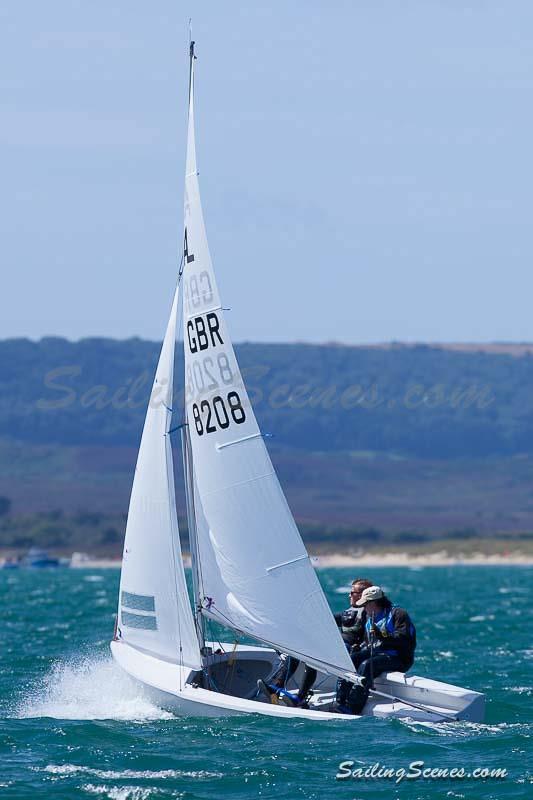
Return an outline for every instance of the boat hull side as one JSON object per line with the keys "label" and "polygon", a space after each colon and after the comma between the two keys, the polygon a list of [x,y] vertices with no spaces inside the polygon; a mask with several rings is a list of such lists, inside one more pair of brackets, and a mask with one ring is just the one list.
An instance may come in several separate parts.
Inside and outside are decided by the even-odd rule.
{"label": "boat hull side", "polygon": [[[120,641],[113,641],[110,646],[114,659],[142,688],[147,697],[158,706],[180,716],[205,717],[223,717],[250,713],[287,718],[353,721],[361,717],[334,713],[324,710],[295,708],[256,701],[253,692],[244,697],[208,690],[195,685],[198,674],[191,668],[167,662]],[[389,673],[379,677],[375,683],[377,691],[394,696],[393,700],[375,695],[371,696],[364,710],[364,716],[410,718],[415,720],[441,722],[448,718],[480,722],[484,719],[485,695],[449,684],[403,673]],[[257,664],[263,662],[264,675],[276,658],[275,651],[262,647],[239,645],[233,651],[229,644],[225,653],[216,657],[219,664],[225,660],[230,664],[234,658],[244,669],[248,661],[249,673],[256,675]],[[317,705],[329,706],[333,696],[334,685],[326,680]],[[426,706],[426,709],[416,709],[408,702]]]}

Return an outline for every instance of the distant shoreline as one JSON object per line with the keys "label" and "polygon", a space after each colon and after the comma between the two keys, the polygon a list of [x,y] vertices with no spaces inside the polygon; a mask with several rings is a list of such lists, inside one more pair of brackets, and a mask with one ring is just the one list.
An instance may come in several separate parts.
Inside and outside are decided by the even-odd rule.
{"label": "distant shoreline", "polygon": [[[414,567],[467,566],[508,566],[512,565],[523,566],[533,566],[533,556],[517,553],[512,553],[508,555],[475,553],[470,555],[449,555],[445,553],[426,553],[417,555],[404,552],[385,552],[383,553],[364,553],[360,555],[341,553],[335,553],[319,555],[311,555],[312,562],[317,569],[347,567]],[[74,564],[73,568],[114,568],[119,569],[121,565],[121,559],[103,559],[96,558]],[[190,557],[186,555],[184,561],[186,567],[190,567]]]}
{"label": "distant shoreline", "polygon": [[417,555],[403,552],[385,552],[383,553],[364,553],[360,556],[347,554],[335,553],[318,556],[317,568],[344,567],[360,567],[364,566],[375,567],[418,567],[441,566],[458,566],[462,565],[475,566],[508,565],[533,566],[533,556],[519,553],[513,553],[508,555],[475,553],[467,555],[450,555],[446,553],[426,553]]}
{"label": "distant shoreline", "polygon": [[[531,540],[506,540],[486,539],[468,540],[463,542],[440,540],[424,546],[396,544],[368,547],[344,547],[338,542],[306,542],[312,564],[318,569],[337,568],[350,568],[356,570],[367,567],[398,567],[417,568],[421,567],[478,566],[533,566],[533,552]],[[121,569],[122,558],[117,551],[94,553],[51,550],[47,553],[53,558],[58,559],[62,567],[89,569]],[[0,569],[22,567],[24,553],[8,548],[0,548]],[[183,558],[185,566],[191,567],[190,553],[184,551]]]}

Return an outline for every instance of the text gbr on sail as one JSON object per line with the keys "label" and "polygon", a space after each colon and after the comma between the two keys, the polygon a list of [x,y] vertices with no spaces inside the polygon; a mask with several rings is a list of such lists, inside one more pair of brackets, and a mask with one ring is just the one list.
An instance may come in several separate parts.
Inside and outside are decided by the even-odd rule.
{"label": "text gbr on sail", "polygon": [[208,312],[204,321],[203,316],[197,316],[187,322],[187,332],[189,349],[192,354],[208,349],[210,346],[215,347],[224,344],[220,332],[220,322],[215,312]]}

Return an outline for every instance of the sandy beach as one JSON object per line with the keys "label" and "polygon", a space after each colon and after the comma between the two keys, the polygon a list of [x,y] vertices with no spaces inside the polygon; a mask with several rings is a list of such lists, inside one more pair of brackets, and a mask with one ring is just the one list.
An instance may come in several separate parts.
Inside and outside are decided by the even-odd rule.
{"label": "sandy beach", "polygon": [[416,554],[403,552],[365,553],[358,555],[336,553],[317,556],[315,561],[317,568],[369,566],[408,567],[447,566],[462,565],[477,566],[500,565],[533,565],[533,557],[517,552],[506,555],[500,554],[487,554],[479,553],[450,555],[445,551],[432,553]]}
{"label": "sandy beach", "polygon": [[[515,552],[507,554],[487,554],[483,553],[455,554],[451,555],[446,551],[416,554],[400,551],[379,553],[373,552],[356,554],[340,553],[310,555],[315,568],[354,567],[375,567],[379,566],[396,567],[416,567],[469,565],[471,566],[510,565],[533,566],[533,559],[531,555]],[[119,569],[121,565],[121,559],[101,559],[96,558],[72,563],[70,567],[87,569],[96,568],[114,568]],[[185,567],[190,567],[190,556],[184,555],[184,561]]]}

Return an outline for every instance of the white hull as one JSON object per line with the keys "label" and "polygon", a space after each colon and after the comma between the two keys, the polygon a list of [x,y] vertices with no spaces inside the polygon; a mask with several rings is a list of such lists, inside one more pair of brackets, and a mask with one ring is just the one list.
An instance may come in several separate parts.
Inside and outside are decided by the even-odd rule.
{"label": "white hull", "polygon": [[[220,717],[251,713],[278,717],[353,721],[361,717],[332,713],[326,710],[333,699],[336,679],[319,674],[316,682],[311,708],[303,709],[271,704],[257,697],[256,680],[267,676],[277,655],[273,650],[261,647],[224,644],[225,653],[211,656],[210,672],[222,682],[217,692],[192,685],[199,676],[190,668],[167,662],[132,647],[121,641],[112,641],[111,650],[115,661],[132,677],[139,682],[155,704],[179,716],[206,717]],[[375,681],[376,690],[394,696],[397,702],[372,695],[364,709],[363,716],[411,718],[422,721],[443,721],[449,717],[469,721],[483,721],[485,698],[483,694],[441,682],[395,672],[380,676]],[[427,710],[418,709],[400,700],[425,706]],[[298,683],[298,671],[295,676]]]}

